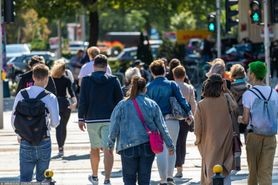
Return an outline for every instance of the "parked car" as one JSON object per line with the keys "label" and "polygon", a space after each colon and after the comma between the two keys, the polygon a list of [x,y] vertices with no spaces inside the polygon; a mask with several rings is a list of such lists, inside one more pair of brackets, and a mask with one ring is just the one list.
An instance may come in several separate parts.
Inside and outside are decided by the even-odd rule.
{"label": "parked car", "polygon": [[52,66],[53,62],[55,58],[55,54],[50,52],[45,51],[40,51],[36,52],[37,51],[33,52],[29,53],[31,54],[26,54],[19,56],[11,58],[7,63],[7,77],[12,80],[16,80],[16,77],[19,75],[24,73],[29,70],[28,62],[30,61],[32,56],[37,55],[44,57],[45,61],[45,62],[49,67]]}
{"label": "parked car", "polygon": [[78,50],[84,50],[88,47],[89,43],[88,42],[78,41],[70,41],[69,44],[69,50],[72,55],[75,55],[76,54]]}
{"label": "parked car", "polygon": [[[132,62],[136,60],[137,58],[137,47],[131,47],[127,48],[123,49],[123,50],[117,57],[109,58],[109,61],[113,61],[128,62]],[[159,45],[151,45],[152,54],[154,59],[156,59],[158,55],[159,47]]]}
{"label": "parked car", "polygon": [[22,55],[26,55],[30,54],[30,50],[27,44],[10,44],[6,45],[6,55],[7,61],[12,58],[15,57],[21,56]]}

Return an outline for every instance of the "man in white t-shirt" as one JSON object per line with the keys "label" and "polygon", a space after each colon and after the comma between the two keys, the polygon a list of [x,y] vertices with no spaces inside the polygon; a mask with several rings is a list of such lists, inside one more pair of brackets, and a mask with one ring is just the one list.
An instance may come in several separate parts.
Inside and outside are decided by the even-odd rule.
{"label": "man in white t-shirt", "polygon": [[[93,60],[99,53],[100,55],[100,51],[99,48],[95,47],[91,47],[87,49],[87,53],[89,57],[90,60],[91,61],[83,65],[78,76],[79,82],[79,86],[81,86],[81,84],[82,78],[89,75],[93,72],[94,72],[94,64],[93,66],[94,62]],[[108,74],[112,74],[112,72],[110,67],[108,64],[106,72]]]}
{"label": "man in white t-shirt", "polygon": [[246,91],[243,95],[242,99],[244,110],[242,120],[240,117],[238,121],[248,124],[247,131],[248,131],[246,143],[247,159],[249,171],[248,185],[258,185],[256,184],[272,185],[272,177],[273,163],[275,154],[276,146],[276,136],[266,136],[255,133],[251,125],[252,112],[253,104],[258,97],[252,92],[253,91],[257,94],[262,98],[262,94],[266,99],[270,97],[269,100],[275,102],[275,106],[278,107],[278,96],[277,92],[270,87],[264,84],[265,78],[267,70],[265,64],[262,62],[256,61],[249,64],[249,68],[248,73],[249,82],[254,85],[252,89]]}

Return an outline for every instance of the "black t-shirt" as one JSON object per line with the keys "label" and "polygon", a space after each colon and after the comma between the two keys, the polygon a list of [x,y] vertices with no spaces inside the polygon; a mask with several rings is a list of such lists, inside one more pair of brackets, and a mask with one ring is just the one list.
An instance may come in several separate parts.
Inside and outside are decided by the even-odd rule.
{"label": "black t-shirt", "polygon": [[[16,90],[17,94],[20,90],[34,85],[34,81],[32,77],[32,71],[28,71],[30,72],[27,72],[20,76],[20,79],[18,84],[17,91]],[[49,79],[47,87],[45,89],[54,94],[55,95],[57,94],[56,87],[52,78],[53,77],[49,77]]]}
{"label": "black t-shirt", "polygon": [[56,86],[57,93],[57,97],[66,97],[67,93],[67,89],[71,97],[74,97],[75,96],[72,88],[72,84],[70,79],[67,77],[63,76],[60,78],[53,78],[54,82]]}

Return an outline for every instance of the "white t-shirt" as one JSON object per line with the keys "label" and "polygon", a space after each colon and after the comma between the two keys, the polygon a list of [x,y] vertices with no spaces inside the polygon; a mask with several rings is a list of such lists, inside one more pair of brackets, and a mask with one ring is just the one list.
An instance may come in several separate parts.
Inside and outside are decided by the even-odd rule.
{"label": "white t-shirt", "polygon": [[[83,65],[78,76],[79,80],[80,79],[91,74],[93,71],[94,73],[94,65],[93,67],[94,61],[91,61]],[[111,68],[110,67],[108,63],[106,73],[108,74],[112,74]]]}
{"label": "white t-shirt", "polygon": [[[254,93],[248,90],[243,94],[242,99],[242,103],[245,108],[252,109],[252,106],[254,102],[257,97]],[[266,99],[268,99],[269,97],[271,88],[268,86],[257,86],[257,85],[253,87],[255,87],[263,94]],[[278,93],[274,90],[272,88],[272,96],[271,94],[270,100],[275,101],[276,106],[278,107]],[[253,91],[261,97],[261,95],[255,90],[253,90]],[[249,124],[251,120],[252,119],[249,119]]]}

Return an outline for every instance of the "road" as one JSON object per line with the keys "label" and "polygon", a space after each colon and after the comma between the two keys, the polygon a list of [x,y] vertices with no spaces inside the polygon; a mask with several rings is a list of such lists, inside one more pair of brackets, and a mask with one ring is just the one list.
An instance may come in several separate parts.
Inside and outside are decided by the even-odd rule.
{"label": "road", "polygon": [[[55,156],[58,152],[57,147],[57,143],[55,137],[55,130],[51,131],[53,147],[52,154],[53,157],[49,166],[54,170],[54,178],[57,182],[56,185],[85,185],[90,184],[86,177],[91,173],[89,157],[89,141],[87,133],[80,131],[77,125],[77,112],[72,113],[72,114],[68,124],[68,134],[65,146],[65,157],[62,159],[56,159]],[[4,129],[0,131],[0,182],[16,182],[19,178],[19,146],[14,133],[10,124],[10,115],[11,117],[10,105],[13,100],[5,99],[4,125]],[[189,133],[187,145],[187,152],[184,168],[184,178],[175,180],[177,184],[191,185],[199,185],[200,177],[200,172],[201,158],[196,147],[194,145],[195,138],[193,133]],[[242,170],[235,175],[232,176],[232,185],[246,185],[248,172],[247,167],[245,147],[243,147],[242,164]],[[115,154],[115,160],[111,182],[114,185],[123,185],[122,178],[119,172],[121,168],[121,164],[119,155]],[[159,177],[156,162],[153,163],[151,184],[155,185],[159,183]],[[278,185],[278,152],[276,152],[274,167],[273,182],[274,185]],[[100,169],[100,173],[99,177],[101,183],[104,179],[104,176],[100,175],[103,170],[103,165],[101,162]],[[103,160],[103,155],[100,156]]]}

